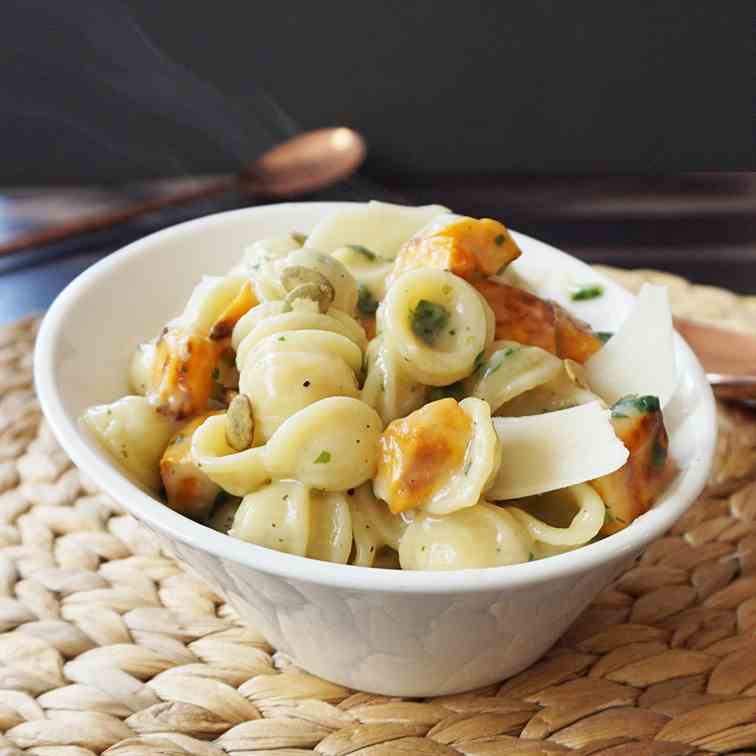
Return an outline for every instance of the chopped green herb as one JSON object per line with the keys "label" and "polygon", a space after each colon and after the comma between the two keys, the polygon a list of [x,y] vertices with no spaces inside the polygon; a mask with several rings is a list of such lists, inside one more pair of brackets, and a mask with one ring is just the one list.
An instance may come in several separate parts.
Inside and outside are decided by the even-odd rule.
{"label": "chopped green herb", "polygon": [[290,235],[293,240],[301,246],[305,244],[307,240],[307,235],[299,232],[292,232]]}
{"label": "chopped green herb", "polygon": [[668,450],[663,444],[660,437],[661,435],[661,429],[656,435],[653,442],[651,450],[651,462],[653,466],[662,467],[666,462],[668,454]]}
{"label": "chopped green herb", "polygon": [[483,350],[476,355],[473,366],[473,372],[477,372],[482,368],[485,363],[484,354]]}
{"label": "chopped green herb", "polygon": [[495,245],[500,246],[504,244],[506,240],[506,238],[504,234],[498,234],[494,239]]}
{"label": "chopped green herb", "polygon": [[331,462],[331,455],[329,451],[323,450],[314,461],[315,464],[323,464]]}
{"label": "chopped green herb", "polygon": [[464,398],[465,393],[462,381],[459,381],[445,386],[432,388],[427,395],[428,402],[436,401],[445,398],[453,398],[458,401]]}
{"label": "chopped green herb", "polygon": [[346,246],[353,251],[362,255],[367,259],[371,261],[375,261],[377,259],[377,255],[369,249],[363,245],[357,244],[350,244]]}
{"label": "chopped green herb", "polygon": [[608,342],[610,338],[614,335],[612,332],[604,331],[600,331],[593,334],[604,344]]}
{"label": "chopped green herb", "polygon": [[414,334],[428,344],[432,344],[439,332],[445,328],[449,320],[450,313],[443,305],[423,299],[421,299],[410,313],[410,323]]}
{"label": "chopped green herb", "polygon": [[529,552],[529,557],[528,561],[533,561],[535,560],[535,556],[533,552]]}
{"label": "chopped green herb", "polygon": [[284,336],[279,336],[278,339],[279,342],[284,342],[286,341],[286,337]]}
{"label": "chopped green herb", "polygon": [[491,375],[499,370],[508,357],[515,353],[516,349],[509,347],[497,353],[493,356],[500,355],[496,361],[492,360],[485,372],[486,377]]}
{"label": "chopped green herb", "polygon": [[219,379],[220,375],[220,371],[218,367],[217,367],[213,369],[212,374],[212,379],[216,381]]}
{"label": "chopped green herb", "polygon": [[361,283],[358,290],[358,301],[357,306],[359,311],[363,314],[368,316],[375,314],[379,304],[368,287]]}
{"label": "chopped green herb", "polygon": [[596,284],[583,286],[572,293],[571,298],[574,301],[582,301],[594,299],[602,296],[604,292],[603,286]]}
{"label": "chopped green herb", "polygon": [[629,395],[617,401],[611,408],[611,415],[615,418],[626,418],[635,413],[651,413],[660,411],[660,404],[658,398],[652,395],[639,396],[635,395]]}

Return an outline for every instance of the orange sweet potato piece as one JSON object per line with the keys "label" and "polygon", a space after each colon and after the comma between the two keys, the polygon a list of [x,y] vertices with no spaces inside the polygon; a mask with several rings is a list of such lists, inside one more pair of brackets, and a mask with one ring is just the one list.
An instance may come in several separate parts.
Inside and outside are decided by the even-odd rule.
{"label": "orange sweet potato piece", "polygon": [[166,493],[168,506],[174,510],[195,519],[202,519],[208,514],[217,496],[221,490],[219,486],[211,481],[193,460],[191,454],[192,436],[206,418],[219,412],[208,412],[195,418],[180,428],[168,443],[160,462],[160,473]]}
{"label": "orange sweet potato piece", "polygon": [[450,470],[461,465],[472,433],[472,421],[453,398],[445,398],[425,405],[406,417],[392,421],[382,435],[377,475],[389,481],[388,506],[394,514],[414,508],[423,503],[446,478]]}
{"label": "orange sweet potato piece", "polygon": [[415,236],[403,245],[386,280],[389,286],[399,276],[406,271],[421,267],[443,269],[465,278],[493,275],[521,255],[521,251],[504,224],[494,220],[465,218],[423,235]]}
{"label": "orange sweet potato piece", "polygon": [[214,376],[220,352],[218,345],[206,338],[188,333],[179,328],[166,328],[157,340],[148,397],[158,410],[179,420],[192,417],[204,411],[213,388]]}
{"label": "orange sweet potato piece", "polygon": [[615,472],[592,481],[592,485],[602,498],[607,508],[605,524],[601,531],[601,535],[609,535],[625,528],[637,517],[646,512],[676,473],[676,466],[668,455],[668,438],[658,400],[652,396],[628,396],[618,401],[612,408],[612,424],[617,435],[631,454],[624,466]]}
{"label": "orange sweet potato piece", "polygon": [[591,354],[599,350],[602,344],[589,327],[574,318],[558,304],[541,298],[523,289],[487,279],[479,279],[471,281],[493,309],[496,321],[496,337],[542,348],[564,359],[571,359],[583,364]]}

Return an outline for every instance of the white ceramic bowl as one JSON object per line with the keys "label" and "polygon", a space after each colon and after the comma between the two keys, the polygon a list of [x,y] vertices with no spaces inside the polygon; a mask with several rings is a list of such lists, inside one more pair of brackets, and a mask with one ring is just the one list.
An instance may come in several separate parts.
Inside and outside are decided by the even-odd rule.
{"label": "white ceramic bowl", "polygon": [[[299,203],[247,209],[202,218],[153,234],[100,261],[73,281],[52,305],[40,329],[35,358],[36,385],[44,412],[61,444],[82,471],[160,537],[168,552],[185,562],[227,596],[243,618],[263,632],[272,645],[292,656],[301,667],[317,675],[357,689],[390,695],[425,696],[454,693],[488,684],[519,672],[543,654],[603,588],[676,520],[701,491],[709,471],[715,439],[715,404],[701,367],[681,339],[676,342],[682,385],[665,412],[673,453],[683,469],[656,506],[621,533],[563,555],[515,566],[451,572],[408,572],[337,565],[284,554],[230,538],[179,515],[130,481],[79,424],[78,419],[87,406],[113,400],[127,392],[127,365],[135,345],[153,336],[165,321],[179,312],[202,274],[222,274],[239,258],[243,246],[251,241],[294,231],[307,232],[322,216],[340,206],[334,203]],[[595,327],[612,331],[623,320],[633,297],[570,256],[519,233],[515,236],[523,251],[520,268],[539,279],[544,291],[559,299],[566,278],[581,283],[601,281],[606,295],[571,308]]]}

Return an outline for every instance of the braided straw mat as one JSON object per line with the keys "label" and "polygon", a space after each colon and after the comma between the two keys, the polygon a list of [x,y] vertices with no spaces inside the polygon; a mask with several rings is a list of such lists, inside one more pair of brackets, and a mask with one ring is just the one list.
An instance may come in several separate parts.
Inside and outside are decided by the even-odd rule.
{"label": "braided straw mat", "polygon": [[[424,755],[431,756],[570,753],[621,756],[745,753],[756,745],[756,427],[744,410],[720,407],[720,437],[715,471],[706,492],[668,535],[649,547],[638,563],[605,591],[545,658],[512,679],[471,693],[422,701],[394,699],[352,691],[305,674],[267,644],[253,628],[241,626],[223,598],[164,554],[145,531],[71,465],[42,419],[32,388],[32,349],[38,320],[30,319],[0,330],[0,733],[0,756],[35,754],[39,756],[185,756]],[[612,273],[632,289],[645,279],[668,283],[676,312],[756,332],[756,304],[725,291],[692,286],[681,279],[651,272]]]}

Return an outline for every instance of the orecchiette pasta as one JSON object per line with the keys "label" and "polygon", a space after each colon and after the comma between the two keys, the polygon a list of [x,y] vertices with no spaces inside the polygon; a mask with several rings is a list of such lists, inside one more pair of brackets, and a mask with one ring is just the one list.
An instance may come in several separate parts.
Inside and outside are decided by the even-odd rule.
{"label": "orecchiette pasta", "polygon": [[294,478],[310,486],[327,491],[343,491],[358,486],[374,476],[377,463],[379,442],[382,430],[382,422],[375,410],[356,398],[344,397],[330,397],[313,403],[288,418],[273,435],[264,448],[264,456],[267,468],[273,478]]}
{"label": "orecchiette pasta", "polygon": [[206,475],[230,494],[237,496],[243,496],[259,487],[270,478],[264,459],[264,447],[257,447],[238,452],[229,445],[226,436],[226,423],[224,415],[208,417],[194,433],[192,443],[192,458]]}
{"label": "orecchiette pasta", "polygon": [[527,561],[531,558],[533,541],[526,528],[521,525],[509,509],[482,501],[475,506],[457,511],[442,517],[425,514],[419,514],[408,527],[400,542],[399,556],[402,569],[417,570],[451,570],[501,566]]}
{"label": "orecchiette pasta", "polygon": [[159,462],[166,446],[175,430],[175,425],[166,415],[159,413],[143,396],[126,396],[110,404],[94,406],[88,409],[83,416],[83,420],[105,448],[128,469],[139,483],[149,488],[156,489],[160,486]]}
{"label": "orecchiette pasta", "polygon": [[515,397],[529,390],[546,383],[556,377],[562,369],[562,363],[557,357],[538,347],[520,345],[516,342],[500,341],[493,344],[493,352],[468,381],[467,388],[471,395],[485,400],[494,412]]}
{"label": "orecchiette pasta", "polygon": [[379,310],[379,330],[404,361],[405,371],[418,381],[433,386],[444,386],[469,376],[477,367],[489,343],[487,306],[472,286],[462,279],[444,271],[424,269],[416,269],[403,274],[392,286]]}
{"label": "orecchiette pasta", "polygon": [[380,336],[370,342],[366,353],[367,363],[367,371],[360,398],[377,411],[385,424],[404,416],[417,409],[425,402],[427,392],[426,388],[408,375],[396,350]]}
{"label": "orecchiette pasta", "polygon": [[[205,276],[193,291],[182,313],[154,332],[160,335],[137,350],[127,372],[133,395],[86,411],[83,420],[96,438],[142,486],[160,494],[171,509],[251,544],[321,561],[387,569],[446,570],[503,566],[557,555],[622,529],[649,508],[675,473],[660,408],[674,390],[671,319],[663,292],[647,289],[604,353],[600,336],[562,307],[538,296],[538,288],[560,298],[549,276],[523,278],[510,266],[522,253],[516,236],[498,221],[456,215],[439,206],[412,208],[373,202],[338,210],[306,234],[294,227],[290,235],[253,242],[226,276]],[[655,365],[648,384],[642,347],[651,328]],[[662,398],[632,392],[657,390]]]}

